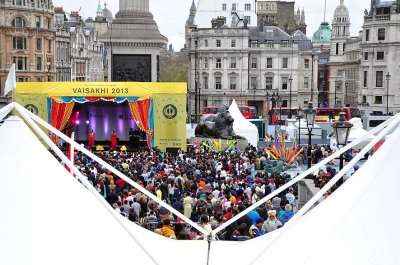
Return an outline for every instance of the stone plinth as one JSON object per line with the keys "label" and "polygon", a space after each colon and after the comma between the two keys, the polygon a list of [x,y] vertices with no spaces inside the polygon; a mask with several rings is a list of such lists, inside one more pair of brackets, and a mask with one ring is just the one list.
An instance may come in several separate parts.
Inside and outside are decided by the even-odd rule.
{"label": "stone plinth", "polygon": [[[219,141],[219,139],[211,138],[195,137],[193,137],[189,139],[190,144],[194,144],[197,142],[201,143],[202,142],[208,142],[208,140],[215,141],[213,140]],[[245,139],[238,139],[236,144],[237,148],[239,148],[242,152],[248,145],[248,141]],[[227,141],[225,139],[221,139],[222,144],[223,144]]]}

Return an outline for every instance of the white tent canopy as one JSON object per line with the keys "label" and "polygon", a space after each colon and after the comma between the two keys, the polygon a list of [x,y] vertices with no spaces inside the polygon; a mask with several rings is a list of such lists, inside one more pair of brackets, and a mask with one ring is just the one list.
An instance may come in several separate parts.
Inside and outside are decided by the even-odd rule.
{"label": "white tent canopy", "polygon": [[[399,264],[396,251],[400,242],[400,229],[397,223],[398,215],[396,210],[400,200],[398,189],[400,182],[396,166],[400,158],[400,128],[396,131],[384,145],[365,163],[363,167],[330,197],[292,224],[267,235],[245,242],[212,242],[208,253],[208,241],[176,241],[167,239],[139,227],[120,216],[107,205],[71,176],[19,118],[11,117],[0,128],[0,166],[1,170],[0,201],[0,209],[3,215],[0,221],[0,265],[37,264],[108,264],[126,263],[127,259],[142,264],[207,264],[207,258],[209,254],[210,264],[263,264],[267,263],[302,264],[353,264],[368,265],[379,264],[392,265]],[[394,123],[399,123],[399,115]],[[389,218],[382,213],[391,214]]]}
{"label": "white tent canopy", "polygon": [[240,111],[237,105],[235,100],[233,100],[229,108],[229,112],[234,119],[233,128],[236,134],[245,138],[246,138],[249,143],[254,146],[257,147],[258,139],[258,130],[256,126],[245,118]]}

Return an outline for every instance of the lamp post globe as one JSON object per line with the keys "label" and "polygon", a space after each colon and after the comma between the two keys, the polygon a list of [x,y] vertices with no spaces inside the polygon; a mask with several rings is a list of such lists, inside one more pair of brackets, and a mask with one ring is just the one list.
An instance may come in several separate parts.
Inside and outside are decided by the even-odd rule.
{"label": "lamp post globe", "polygon": [[[339,120],[332,125],[336,138],[336,142],[337,146],[346,146],[350,131],[353,126],[353,124],[345,120],[345,112],[341,112],[339,113],[340,117]],[[340,171],[343,167],[343,155],[340,155]]]}

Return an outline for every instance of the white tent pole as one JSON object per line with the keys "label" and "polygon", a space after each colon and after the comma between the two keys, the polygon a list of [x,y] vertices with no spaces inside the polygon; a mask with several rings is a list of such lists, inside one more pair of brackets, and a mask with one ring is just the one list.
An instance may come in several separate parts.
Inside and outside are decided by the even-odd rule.
{"label": "white tent pole", "polygon": [[396,119],[391,123],[383,130],[366,146],[340,171],[319,191],[281,228],[277,231],[277,236],[275,236],[273,240],[268,241],[266,246],[263,249],[249,264],[253,264],[278,238],[283,235],[288,228],[306,213],[335,183],[361,159],[362,159],[367,152],[374,147],[377,142],[379,141],[400,123],[400,115],[395,115]]}
{"label": "white tent pole", "polygon": [[6,115],[10,113],[15,107],[15,103],[13,103],[15,102],[11,103],[0,109],[0,121],[2,121]]}
{"label": "white tent pole", "polygon": [[[39,117],[28,111],[24,112],[31,117],[35,121],[47,129],[51,131],[56,135],[61,138],[68,143],[74,145],[76,149],[77,149],[87,156],[91,158],[95,161],[102,165],[116,175],[134,187],[147,196],[161,205],[193,227],[206,236],[209,233],[196,223],[191,220],[181,213],[165,202],[159,199],[153,194],[135,182],[95,155],[80,145],[73,141],[68,137],[64,134],[43,120]],[[15,103],[17,107],[21,108],[25,111],[23,107],[17,103]]]}
{"label": "white tent pole", "polygon": [[400,116],[400,114],[395,115],[397,116],[392,117],[377,127],[369,131],[363,136],[342,148],[320,162],[293,179],[265,197],[237,215],[230,219],[222,225],[212,231],[214,235],[221,231],[242,217],[263,204],[268,200],[274,197],[291,186],[304,178],[308,175],[319,169],[322,166],[349,150],[356,145],[362,142],[370,136],[380,131],[388,125],[393,121],[394,121],[396,117]]}
{"label": "white tent pole", "polygon": [[82,174],[68,158],[64,154],[51,140],[27,114],[31,113],[21,106],[17,104],[16,109],[25,120],[34,130],[49,146],[66,165],[77,175],[79,179],[87,189],[91,191],[100,202],[112,215],[118,222],[130,235],[137,243],[155,264],[158,264],[154,258],[150,254],[140,243],[130,231],[128,227],[122,222],[117,213],[104,199],[87,179]]}
{"label": "white tent pole", "polygon": [[[73,165],[74,163],[74,151],[75,149],[73,144],[70,144],[70,160]],[[75,134],[73,131],[71,134],[71,139],[73,142],[75,138]],[[73,175],[74,174],[72,170],[71,171],[71,175]]]}

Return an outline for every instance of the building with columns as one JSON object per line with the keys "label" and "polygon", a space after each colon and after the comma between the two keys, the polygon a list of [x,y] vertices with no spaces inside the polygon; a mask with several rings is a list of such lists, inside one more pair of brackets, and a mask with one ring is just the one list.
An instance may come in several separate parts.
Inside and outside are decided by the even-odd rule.
{"label": "building with columns", "polygon": [[196,102],[200,105],[197,109],[199,113],[202,106],[223,105],[229,106],[234,98],[239,105],[248,105],[256,107],[258,116],[266,117],[269,110],[272,106],[267,98],[267,93],[270,95],[277,92],[281,95],[283,101],[282,107],[302,107],[310,102],[317,102],[318,92],[316,88],[317,72],[317,61],[313,53],[311,40],[300,31],[296,31],[291,36],[278,27],[273,26],[259,27],[228,27],[221,22],[222,26],[213,28],[199,28],[191,31],[190,37],[189,92],[188,99],[189,113],[194,117]]}
{"label": "building with columns", "polygon": [[13,63],[16,63],[16,74],[18,82],[38,81],[55,81],[55,75],[56,71],[55,64],[55,44],[56,32],[54,26],[54,11],[52,0],[4,0],[0,2],[0,101],[6,101],[10,100],[3,97],[4,85],[10,68]]}
{"label": "building with columns", "polygon": [[160,33],[151,13],[149,11],[149,0],[119,0],[119,10],[106,33],[100,35],[99,39],[106,47],[108,65],[108,81],[128,81],[155,82],[159,81],[159,59],[161,51],[167,44],[167,38]]}
{"label": "building with columns", "polygon": [[373,111],[381,111],[385,113],[389,112],[396,113],[400,112],[400,71],[399,67],[400,53],[400,37],[398,33],[400,30],[400,6],[399,1],[387,1],[371,0],[371,7],[370,11],[366,13],[364,17],[362,41],[361,42],[362,55],[361,64],[361,87],[359,95],[360,108],[369,113]]}
{"label": "building with columns", "polygon": [[345,65],[346,59],[346,43],[350,36],[350,20],[348,8],[344,4],[344,0],[340,0],[340,3],[335,10],[332,23],[332,32],[330,53],[329,66],[329,98],[330,106],[344,106],[349,103],[345,100],[346,90],[345,92],[346,77]]}

